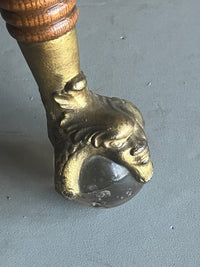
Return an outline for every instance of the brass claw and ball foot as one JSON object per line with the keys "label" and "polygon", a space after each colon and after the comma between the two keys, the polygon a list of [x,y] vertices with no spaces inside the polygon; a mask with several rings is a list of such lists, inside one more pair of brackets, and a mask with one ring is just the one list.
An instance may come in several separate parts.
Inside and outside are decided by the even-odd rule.
{"label": "brass claw and ball foot", "polygon": [[86,79],[80,68],[78,45],[75,25],[78,18],[78,11],[75,0],[0,0],[0,8],[2,16],[6,20],[9,33],[16,39],[38,85],[42,100],[46,111],[48,127],[48,134],[55,151],[55,186],[57,191],[67,199],[73,199],[88,206],[100,208],[108,208],[120,205],[132,198],[151,177],[153,170],[152,163],[150,159],[147,141],[144,131],[144,121],[138,109],[128,101],[115,98],[106,97],[95,94],[88,89]]}
{"label": "brass claw and ball foot", "polygon": [[144,121],[138,109],[132,103],[116,98],[110,98],[94,94],[88,89],[86,79],[82,72],[67,83],[63,90],[54,94],[54,100],[62,111],[60,117],[56,120],[50,122],[49,135],[55,148],[55,178],[56,190],[68,199],[74,199],[88,206],[107,208],[117,206],[131,199],[152,176],[152,163],[150,159],[146,137],[144,131]]}

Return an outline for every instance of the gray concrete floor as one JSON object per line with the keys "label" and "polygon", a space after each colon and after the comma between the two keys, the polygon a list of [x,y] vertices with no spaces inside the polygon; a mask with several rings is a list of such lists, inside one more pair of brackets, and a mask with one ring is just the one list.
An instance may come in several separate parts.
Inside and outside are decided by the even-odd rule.
{"label": "gray concrete floor", "polygon": [[104,266],[121,267],[134,266],[138,267],[161,266],[200,267],[200,261],[200,177],[199,173],[200,155],[200,90],[200,31],[199,0],[170,0],[166,1],[154,0],[149,1],[145,0],[79,0],[80,18],[77,25],[79,38],[82,68],[88,77],[89,86],[97,93],[129,99],[140,108],[146,121],[146,130],[155,167],[154,177],[133,200],[122,206],[109,210],[93,210],[65,200],[54,191],[53,180],[53,151],[47,137],[45,115],[36,84],[23,58],[15,41],[7,33],[3,20],[0,20],[0,266],[5,267],[17,266],[24,267],[32,266],[73,267],[96,267]]}

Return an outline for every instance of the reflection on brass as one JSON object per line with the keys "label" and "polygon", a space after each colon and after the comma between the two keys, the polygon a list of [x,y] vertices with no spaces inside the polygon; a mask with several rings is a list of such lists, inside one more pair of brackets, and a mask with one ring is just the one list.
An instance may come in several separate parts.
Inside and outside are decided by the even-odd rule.
{"label": "reflection on brass", "polygon": [[95,155],[103,156],[127,168],[140,183],[145,183],[152,177],[152,163],[150,159],[146,137],[144,133],[144,121],[138,109],[132,103],[116,98],[110,98],[98,95],[93,93],[88,89],[86,79],[82,72],[66,84],[62,90],[53,94],[54,100],[62,111],[62,115],[54,122],[59,128],[53,127],[49,130],[56,153],[56,189],[64,196],[70,198],[75,198],[80,193],[79,184],[80,171],[84,161],[89,158]]}

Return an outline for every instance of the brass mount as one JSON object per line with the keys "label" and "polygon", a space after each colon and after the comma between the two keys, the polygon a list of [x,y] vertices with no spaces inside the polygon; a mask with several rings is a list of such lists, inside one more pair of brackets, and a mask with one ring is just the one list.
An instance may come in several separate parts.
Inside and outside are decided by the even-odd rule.
{"label": "brass mount", "polygon": [[[38,84],[42,100],[47,113],[48,134],[55,151],[55,186],[57,191],[66,198],[75,199],[91,206],[100,207],[109,207],[121,204],[133,197],[139,190],[143,184],[149,181],[153,172],[153,166],[151,161],[146,137],[144,131],[144,121],[140,112],[134,105],[125,100],[97,95],[88,89],[86,78],[80,68],[77,36],[75,26],[78,16],[78,11],[75,4],[75,0],[67,0],[63,1],[55,0],[22,0],[18,1],[10,0],[0,0],[0,6],[3,18],[7,21],[7,26],[10,33],[17,40],[21,50]],[[82,190],[81,184],[82,170],[87,161],[96,157],[112,167],[126,169],[126,175],[120,178],[111,179],[104,184],[102,183],[100,188],[93,184],[93,189],[86,194]],[[123,184],[126,176],[131,175],[135,189]],[[123,196],[113,195],[112,187],[122,186],[122,190],[116,190]]]}

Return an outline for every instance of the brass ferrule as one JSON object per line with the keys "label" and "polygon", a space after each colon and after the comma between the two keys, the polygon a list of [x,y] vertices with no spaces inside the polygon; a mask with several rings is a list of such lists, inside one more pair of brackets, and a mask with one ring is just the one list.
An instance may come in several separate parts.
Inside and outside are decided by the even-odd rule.
{"label": "brass ferrule", "polygon": [[76,76],[80,73],[80,65],[78,43],[76,30],[75,26],[71,31],[64,35],[54,40],[44,42],[32,43],[18,43],[23,54],[28,64],[39,87],[40,93],[46,110],[49,114],[53,113],[57,117],[60,113],[60,109],[58,109],[56,104],[52,97],[54,93],[61,91],[65,86],[67,82]]}

